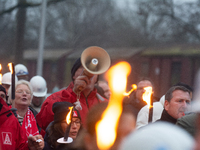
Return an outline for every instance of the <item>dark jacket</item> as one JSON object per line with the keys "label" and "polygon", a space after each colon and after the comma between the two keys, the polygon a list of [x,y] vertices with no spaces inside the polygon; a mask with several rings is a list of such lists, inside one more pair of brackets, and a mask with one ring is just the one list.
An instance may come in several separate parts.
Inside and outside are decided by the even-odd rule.
{"label": "dark jacket", "polygon": [[53,120],[48,126],[46,129],[44,138],[45,146],[43,150],[56,150],[56,148],[55,148],[50,145],[52,144],[48,142],[49,132],[48,131],[50,127],[51,125],[52,127]]}
{"label": "dark jacket", "polygon": [[[29,106],[29,108],[32,112],[36,120],[36,115],[39,113],[31,106]],[[40,133],[41,131],[41,129],[37,122],[35,123],[37,123],[37,127],[39,131]]]}
{"label": "dark jacket", "polygon": [[197,113],[192,113],[187,115],[186,115],[178,119],[176,125],[177,125],[183,128],[184,129],[194,137],[197,129],[196,128],[196,121],[198,116]]}
{"label": "dark jacket", "polygon": [[161,118],[158,120],[156,121],[166,121],[173,124],[176,124],[177,121],[178,120],[169,115],[165,109],[164,109],[162,113]]}

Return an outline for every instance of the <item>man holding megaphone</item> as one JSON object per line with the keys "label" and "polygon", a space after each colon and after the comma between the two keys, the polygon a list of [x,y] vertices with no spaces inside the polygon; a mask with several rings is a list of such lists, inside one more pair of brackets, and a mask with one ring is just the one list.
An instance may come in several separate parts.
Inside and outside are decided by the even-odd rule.
{"label": "man holding megaphone", "polygon": [[72,81],[67,88],[52,94],[44,101],[42,105],[41,110],[37,116],[36,117],[37,122],[40,127],[44,130],[45,130],[49,123],[54,120],[54,115],[52,111],[52,109],[53,103],[57,102],[66,101],[71,102],[79,110],[83,124],[85,123],[85,121],[86,115],[89,109],[94,105],[98,103],[106,100],[98,94],[96,89],[94,86],[98,79],[98,75],[103,73],[109,69],[110,65],[110,57],[107,52],[103,49],[99,47],[95,46],[92,46],[87,48],[82,52],[81,58],[77,59],[73,66],[71,70],[71,75]]}

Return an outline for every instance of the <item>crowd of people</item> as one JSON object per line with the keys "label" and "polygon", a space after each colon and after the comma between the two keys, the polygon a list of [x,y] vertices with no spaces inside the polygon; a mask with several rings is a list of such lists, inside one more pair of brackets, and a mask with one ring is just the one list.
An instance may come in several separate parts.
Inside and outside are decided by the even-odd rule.
{"label": "crowd of people", "polygon": [[[101,120],[103,113],[107,107],[112,94],[107,80],[100,80],[98,74],[94,74],[92,78],[83,73],[84,68],[81,62],[81,58],[78,58],[71,69],[71,82],[67,87],[60,90],[47,97],[47,84],[44,78],[38,75],[34,76],[29,80],[29,75],[28,70],[25,65],[19,64],[15,66],[16,77],[15,78],[15,94],[14,98],[12,97],[11,82],[11,74],[6,72],[3,76],[0,87],[0,150],[7,150],[14,149],[19,150],[23,149],[40,150],[71,150],[98,150],[96,126],[97,122]],[[142,78],[137,83],[137,89],[132,92],[129,96],[124,98],[122,105],[123,110],[117,124],[116,132],[117,134],[115,141],[109,150],[128,150],[134,149],[141,150],[145,149],[154,150],[171,150],[175,149],[186,150],[196,150],[200,149],[200,115],[196,112],[192,112],[191,107],[193,88],[186,84],[182,83],[178,83],[174,85],[159,98],[152,96],[153,104],[152,122],[149,122],[149,108],[143,99],[143,95],[145,91],[145,87],[150,87],[154,88],[153,81],[148,78]],[[68,137],[72,138],[71,142],[67,143],[65,138],[63,142],[57,140],[65,136],[68,131]],[[70,125],[67,123],[66,118],[72,106],[72,112]]]}

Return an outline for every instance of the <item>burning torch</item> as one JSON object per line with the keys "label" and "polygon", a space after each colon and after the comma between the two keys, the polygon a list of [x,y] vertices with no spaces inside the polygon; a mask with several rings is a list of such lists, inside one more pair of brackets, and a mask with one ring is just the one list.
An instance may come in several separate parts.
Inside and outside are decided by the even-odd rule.
{"label": "burning torch", "polygon": [[109,87],[111,87],[112,94],[108,105],[106,109],[103,113],[102,115],[102,119],[100,121],[96,123],[95,127],[97,135],[97,145],[99,149],[109,149],[114,143],[116,138],[118,122],[122,112],[122,103],[126,87],[127,81],[127,77],[131,70],[131,66],[126,62],[121,62],[111,68],[108,72],[109,83]]}
{"label": "burning torch", "polygon": [[12,78],[11,87],[11,95],[12,93],[11,97],[14,101],[15,97],[15,74],[14,63],[10,63],[8,64],[9,68],[9,69],[11,73],[11,80]]}
{"label": "burning torch", "polygon": [[58,143],[62,143],[67,144],[65,143],[70,143],[74,140],[70,137],[69,138],[70,127],[71,129],[71,124],[73,116],[73,106],[68,108],[70,109],[68,110],[70,110],[66,117],[66,119],[67,127],[65,132],[64,137],[58,139],[57,141]]}
{"label": "burning torch", "polygon": [[149,123],[152,122],[153,112],[153,97],[152,99],[153,96],[152,87],[148,86],[150,87],[145,87],[144,89],[145,91],[142,96],[143,100],[146,101],[149,108],[149,116],[148,121]]}

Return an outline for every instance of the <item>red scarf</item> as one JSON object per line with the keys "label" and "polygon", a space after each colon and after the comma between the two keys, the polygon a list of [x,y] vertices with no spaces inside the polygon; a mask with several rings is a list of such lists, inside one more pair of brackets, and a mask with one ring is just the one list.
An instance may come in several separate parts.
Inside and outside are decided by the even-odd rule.
{"label": "red scarf", "polygon": [[27,136],[27,137],[31,135],[34,136],[39,134],[39,133],[36,122],[35,118],[33,114],[29,108],[28,109],[28,110],[25,115],[24,120],[23,118],[22,128],[26,134]]}

